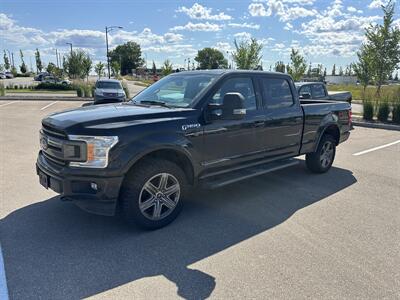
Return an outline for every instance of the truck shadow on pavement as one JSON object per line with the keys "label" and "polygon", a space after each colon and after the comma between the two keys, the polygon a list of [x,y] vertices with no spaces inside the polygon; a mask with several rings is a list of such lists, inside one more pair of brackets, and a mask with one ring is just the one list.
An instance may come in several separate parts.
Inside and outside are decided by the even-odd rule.
{"label": "truck shadow on pavement", "polygon": [[[354,184],[356,180],[350,171],[334,167],[327,174],[315,175],[307,172],[302,164],[291,168],[252,179],[214,191],[199,190],[188,200],[180,217],[168,227],[152,232],[128,228],[118,219],[91,215],[81,211],[72,204],[62,202],[56,197],[24,207],[11,213],[0,222],[0,234],[3,251],[8,287],[11,299],[73,299],[91,296],[136,280],[152,276],[162,275],[176,285],[178,295],[186,299],[205,299],[211,294],[219,280],[199,270],[191,269],[190,265],[252,237],[282,223],[299,210],[322,200]],[[134,293],[130,298],[139,298]],[[162,296],[162,290],[157,293]]]}

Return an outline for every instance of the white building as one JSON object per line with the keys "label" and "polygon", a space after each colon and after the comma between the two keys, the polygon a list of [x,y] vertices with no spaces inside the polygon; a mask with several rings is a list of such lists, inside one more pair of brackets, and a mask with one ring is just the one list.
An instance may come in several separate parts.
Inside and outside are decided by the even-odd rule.
{"label": "white building", "polygon": [[357,82],[357,77],[355,76],[338,76],[328,75],[326,76],[325,77],[325,82],[328,84],[342,84],[349,85],[356,84]]}

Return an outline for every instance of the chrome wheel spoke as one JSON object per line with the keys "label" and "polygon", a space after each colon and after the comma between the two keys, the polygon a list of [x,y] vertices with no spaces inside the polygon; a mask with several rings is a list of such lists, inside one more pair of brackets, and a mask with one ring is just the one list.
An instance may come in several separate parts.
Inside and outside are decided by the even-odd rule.
{"label": "chrome wheel spoke", "polygon": [[162,198],[162,203],[167,207],[170,209],[173,209],[176,205],[176,203],[172,200],[170,199],[166,196]]}
{"label": "chrome wheel spoke", "polygon": [[143,212],[144,211],[151,207],[155,204],[155,197],[152,196],[151,198],[145,201],[140,204],[140,208]]}
{"label": "chrome wheel spoke", "polygon": [[164,194],[167,196],[169,196],[179,191],[180,189],[179,185],[177,184],[175,184],[171,186],[166,189]]}
{"label": "chrome wheel spoke", "polygon": [[144,185],[144,189],[154,197],[155,197],[158,191],[158,188],[153,185],[150,181],[150,180]]}
{"label": "chrome wheel spoke", "polygon": [[167,185],[168,179],[168,174],[164,173],[161,175],[160,182],[158,189],[161,191],[165,190]]}
{"label": "chrome wheel spoke", "polygon": [[155,206],[153,212],[153,218],[157,218],[156,219],[160,218],[161,214],[162,204],[160,201],[155,201]]}

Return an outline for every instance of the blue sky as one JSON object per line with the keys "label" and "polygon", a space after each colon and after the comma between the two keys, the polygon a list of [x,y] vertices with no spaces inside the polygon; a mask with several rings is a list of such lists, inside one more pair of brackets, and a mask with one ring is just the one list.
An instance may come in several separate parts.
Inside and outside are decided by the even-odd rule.
{"label": "blue sky", "polygon": [[[122,30],[116,30],[110,33],[111,48],[131,40],[140,43],[150,68],[152,59],[159,65],[167,58],[173,62],[175,67],[183,66],[185,58],[194,59],[198,49],[205,47],[215,47],[222,51],[230,59],[234,39],[240,40],[254,37],[263,43],[263,67],[267,69],[278,60],[289,61],[289,54],[292,47],[299,49],[308,60],[314,64],[321,63],[330,70],[334,63],[344,67],[355,60],[355,54],[363,39],[363,29],[371,23],[381,22],[382,14],[380,7],[386,0],[295,0],[175,1],[129,0],[119,1],[80,1],[76,0],[56,1],[38,1],[0,0],[0,50],[5,49],[14,52],[15,64],[20,64],[19,49],[24,50],[25,60],[29,67],[35,47],[40,49],[44,62],[55,61],[55,47],[63,54],[69,51],[67,42],[72,42],[75,48],[82,48],[90,53],[93,59],[105,61],[105,42],[104,27],[112,25],[124,26]],[[395,17],[396,26],[400,26],[400,3],[397,4]]]}

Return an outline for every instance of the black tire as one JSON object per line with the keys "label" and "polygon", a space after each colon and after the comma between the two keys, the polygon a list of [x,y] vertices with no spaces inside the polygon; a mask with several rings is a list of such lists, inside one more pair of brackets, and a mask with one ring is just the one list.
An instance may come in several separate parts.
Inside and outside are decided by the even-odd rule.
{"label": "black tire", "polygon": [[[172,222],[179,214],[182,209],[183,200],[188,188],[185,174],[182,169],[172,162],[160,159],[147,159],[135,165],[133,170],[128,173],[123,184],[120,195],[120,205],[122,216],[129,225],[135,225],[145,229],[154,230],[165,226]],[[179,193],[172,194],[171,196],[167,196],[167,189],[172,188],[176,181],[179,186]],[[142,211],[145,202],[154,199],[155,203]],[[147,187],[150,180],[152,186],[151,189],[156,188],[151,194]],[[165,185],[161,184],[161,179],[167,177]],[[157,207],[161,217],[157,219],[156,207]],[[176,203],[172,210],[167,205],[172,207],[171,203]],[[159,187],[163,185],[165,189]]]}
{"label": "black tire", "polygon": [[[331,167],[333,163],[335,157],[336,149],[336,141],[333,136],[329,135],[330,134],[325,134],[321,139],[316,151],[316,152],[306,154],[306,164],[309,170],[315,173],[324,173],[328,171]],[[330,147],[331,151],[327,155],[327,148],[324,147]]]}

